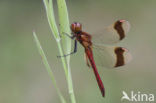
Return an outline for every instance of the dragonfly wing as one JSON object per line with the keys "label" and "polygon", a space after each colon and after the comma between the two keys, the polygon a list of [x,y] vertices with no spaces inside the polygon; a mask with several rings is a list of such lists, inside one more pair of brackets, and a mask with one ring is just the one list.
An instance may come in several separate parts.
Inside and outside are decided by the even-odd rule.
{"label": "dragonfly wing", "polygon": [[128,32],[130,28],[130,23],[128,21],[124,20],[119,20],[117,21],[108,27],[103,29],[102,31],[99,31],[99,33],[94,35],[93,33],[92,38],[94,40],[91,40],[95,43],[101,44],[105,43],[103,44],[113,44],[118,42],[125,38],[125,37]]}
{"label": "dragonfly wing", "polygon": [[94,45],[93,48],[94,48],[93,51],[95,62],[97,66],[100,66],[108,68],[113,68],[125,65],[126,64],[132,59],[132,57],[128,50],[126,48],[113,46]]}

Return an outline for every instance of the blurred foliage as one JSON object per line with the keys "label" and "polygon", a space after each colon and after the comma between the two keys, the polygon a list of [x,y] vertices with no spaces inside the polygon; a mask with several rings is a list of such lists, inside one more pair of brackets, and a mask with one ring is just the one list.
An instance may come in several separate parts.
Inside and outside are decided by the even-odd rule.
{"label": "blurred foliage", "polygon": [[[125,66],[115,70],[112,69],[98,68],[106,89],[106,98],[102,98],[96,83],[92,70],[87,67],[83,59],[83,48],[79,45],[78,54],[72,55],[71,62],[74,88],[76,94],[76,98],[79,103],[121,103],[120,99],[122,95],[122,89],[128,92],[132,90],[136,91],[140,91],[144,93],[151,93],[156,94],[156,62],[156,45],[155,47],[156,39],[155,31],[156,5],[156,1],[152,0],[149,1],[145,0],[101,0],[96,1],[94,0],[67,0],[67,3],[70,17],[70,24],[74,21],[78,21],[82,23],[85,31],[92,33],[110,24],[117,19],[125,19],[131,22],[131,29],[126,39],[118,44],[127,48],[131,51],[133,58],[132,62]],[[59,101],[56,92],[42,63],[35,44],[33,40],[32,31],[35,30],[41,42],[49,61],[53,68],[62,92],[67,98],[67,85],[65,82],[65,77],[60,64],[60,60],[56,57],[58,53],[55,41],[51,33],[47,20],[42,0],[1,0],[0,3],[0,92],[0,103],[58,103]]]}

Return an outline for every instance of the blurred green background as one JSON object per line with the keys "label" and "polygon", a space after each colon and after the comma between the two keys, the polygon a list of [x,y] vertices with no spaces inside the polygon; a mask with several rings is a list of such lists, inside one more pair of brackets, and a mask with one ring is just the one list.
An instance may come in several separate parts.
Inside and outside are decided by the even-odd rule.
{"label": "blurred green background", "polygon": [[[117,45],[123,46],[129,49],[133,56],[133,60],[125,66],[117,69],[112,69],[98,68],[100,74],[106,89],[106,97],[102,98],[94,76],[93,71],[86,66],[83,55],[84,51],[80,44],[78,47],[78,53],[71,56],[71,63],[73,82],[77,103],[121,103],[122,92],[123,90],[129,93],[133,90],[135,92],[147,93],[147,94],[151,93],[156,95],[156,30],[156,1],[152,0],[81,0],[67,0],[67,4],[69,12],[70,23],[77,21],[82,23],[85,31],[92,33],[105,26],[106,26],[119,19],[127,19],[131,24],[131,29],[126,39]],[[68,94],[67,85],[63,69],[59,59],[55,56],[59,55],[56,43],[51,33],[47,20],[44,7],[42,0],[0,0],[0,103],[61,103],[42,62],[32,35],[32,31],[35,30],[46,54],[49,62],[54,72],[60,88],[68,101],[70,101]],[[131,102],[125,101],[124,103],[133,103]],[[55,9],[56,7],[56,0],[55,2]]]}

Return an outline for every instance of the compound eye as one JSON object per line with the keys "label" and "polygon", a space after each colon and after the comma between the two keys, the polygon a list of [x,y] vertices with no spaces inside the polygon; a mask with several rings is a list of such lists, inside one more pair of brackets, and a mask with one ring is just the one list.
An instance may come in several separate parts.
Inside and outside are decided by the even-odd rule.
{"label": "compound eye", "polygon": [[75,23],[76,27],[81,27],[81,24],[79,23]]}
{"label": "compound eye", "polygon": [[71,30],[74,31],[76,26],[75,22],[74,24],[73,22],[71,25]]}
{"label": "compound eye", "polygon": [[82,27],[83,26],[79,23],[76,23],[76,27],[77,31],[81,31]]}
{"label": "compound eye", "polygon": [[71,24],[71,29],[73,32],[77,32],[81,31],[82,26],[81,25],[80,23],[75,22]]}

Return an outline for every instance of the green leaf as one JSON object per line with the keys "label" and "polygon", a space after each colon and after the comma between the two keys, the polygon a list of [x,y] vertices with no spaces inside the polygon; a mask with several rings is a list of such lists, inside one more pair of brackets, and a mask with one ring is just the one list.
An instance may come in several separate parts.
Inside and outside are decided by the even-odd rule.
{"label": "green leaf", "polygon": [[[63,53],[68,54],[71,52],[71,38],[67,37],[69,36],[63,35],[63,33],[66,33],[70,35],[71,34],[69,22],[68,15],[67,7],[65,1],[66,0],[57,0],[58,10],[59,20],[60,32],[62,35],[62,41],[63,47],[65,52]],[[69,63],[70,57],[69,55],[67,58],[68,63]]]}
{"label": "green leaf", "polygon": [[[63,53],[68,54],[71,52],[71,38],[67,37],[69,36],[63,35],[63,33],[67,33],[68,35],[71,34],[69,22],[69,20],[67,8],[65,0],[57,0],[58,10],[59,20],[60,32],[62,35],[62,44],[64,44],[63,47],[65,52]],[[73,89],[72,77],[71,73],[70,62],[70,55],[66,57],[67,62],[68,74],[68,78],[67,76],[68,82],[68,88],[70,96],[72,103],[76,103],[75,97]]]}
{"label": "green leaf", "polygon": [[[47,17],[51,30],[52,31],[53,35],[58,43],[60,41],[60,36],[59,35],[58,29],[55,21],[55,17],[54,17],[54,11],[52,6],[53,5],[52,2],[51,2],[51,4],[49,4],[48,0],[43,0],[46,11]],[[51,0],[50,0],[51,1]],[[50,6],[49,6],[50,5]]]}

